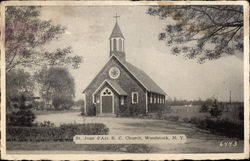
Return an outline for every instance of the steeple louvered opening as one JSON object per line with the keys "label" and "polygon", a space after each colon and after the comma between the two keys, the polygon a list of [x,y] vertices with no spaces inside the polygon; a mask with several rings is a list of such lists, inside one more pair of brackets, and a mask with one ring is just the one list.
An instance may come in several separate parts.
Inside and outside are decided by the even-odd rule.
{"label": "steeple louvered opening", "polygon": [[112,56],[112,54],[115,54],[120,60],[125,61],[125,54],[124,41],[125,39],[123,35],[117,22],[116,22],[110,37],[110,56]]}

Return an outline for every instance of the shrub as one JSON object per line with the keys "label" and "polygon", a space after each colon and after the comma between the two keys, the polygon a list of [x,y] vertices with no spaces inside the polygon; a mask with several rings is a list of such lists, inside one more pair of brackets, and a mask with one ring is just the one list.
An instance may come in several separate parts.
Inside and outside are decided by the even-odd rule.
{"label": "shrub", "polygon": [[208,112],[209,108],[207,104],[204,103],[201,107],[200,110],[201,114],[202,113]]}
{"label": "shrub", "polygon": [[219,104],[218,106],[217,100],[214,100],[213,105],[212,103],[212,107],[209,112],[211,113],[209,114],[213,117],[216,117],[217,118],[222,115],[222,110],[219,109]]}
{"label": "shrub", "polygon": [[31,105],[26,105],[26,98],[22,95],[20,98],[19,102],[16,106],[17,111],[13,111],[10,113],[6,115],[7,119],[7,125],[10,126],[32,126],[35,119],[35,115],[34,114],[31,110],[33,106]]}
{"label": "shrub", "polygon": [[185,117],[184,119],[183,117],[183,122],[188,123],[190,122],[190,119]]}
{"label": "shrub", "polygon": [[68,97],[64,96],[66,97],[60,96],[61,97],[57,96],[59,97],[54,97],[52,101],[53,107],[54,105],[55,110],[69,110],[74,104],[74,102],[72,98],[70,97]]}
{"label": "shrub", "polygon": [[42,122],[36,126],[45,127],[55,127],[55,124],[52,122],[48,121],[44,121]]}
{"label": "shrub", "polygon": [[163,116],[165,112],[165,107],[163,106],[158,106],[157,113],[158,120],[159,118],[160,120]]}
{"label": "shrub", "polygon": [[211,111],[209,111],[211,116],[214,117],[218,118],[218,117],[222,115],[222,111],[217,107],[214,107],[209,110]]}
{"label": "shrub", "polygon": [[84,106],[81,106],[80,109],[82,117],[83,116],[87,114],[85,114],[85,110]]}
{"label": "shrub", "polygon": [[170,116],[165,118],[170,121],[177,122],[179,120],[179,116]]}
{"label": "shrub", "polygon": [[126,117],[130,116],[130,111],[128,107],[123,105],[119,107],[119,116],[124,117]]}
{"label": "shrub", "polygon": [[59,127],[7,127],[6,130],[6,135],[7,141],[33,141],[37,142],[44,141],[73,141],[73,137],[76,135],[106,135],[109,133],[109,129],[103,124],[64,124]]}
{"label": "shrub", "polygon": [[196,117],[191,117],[190,122],[190,123],[195,124],[199,124],[201,120]]}
{"label": "shrub", "polygon": [[221,119],[223,120],[218,119],[214,119],[214,120],[206,118],[205,120],[200,121],[200,123],[196,125],[200,128],[210,130],[212,132],[221,134],[225,135],[229,137],[236,137],[240,139],[243,139],[244,137],[244,128],[243,124],[235,123],[227,119]]}
{"label": "shrub", "polygon": [[244,113],[243,112],[239,112],[239,118],[240,120],[244,120]]}
{"label": "shrub", "polygon": [[145,111],[141,109],[146,109],[144,108],[139,107],[141,106],[137,106],[131,105],[133,106],[129,106],[129,110],[130,116],[132,116],[136,117],[140,114],[145,113]]}
{"label": "shrub", "polygon": [[94,104],[93,103],[89,109],[88,107],[87,114],[90,116],[96,116],[96,105]]}

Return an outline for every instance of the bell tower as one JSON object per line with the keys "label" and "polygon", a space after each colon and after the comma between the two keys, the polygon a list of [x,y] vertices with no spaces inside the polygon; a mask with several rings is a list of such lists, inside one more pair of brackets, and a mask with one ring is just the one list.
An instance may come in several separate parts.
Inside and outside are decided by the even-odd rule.
{"label": "bell tower", "polygon": [[116,22],[110,37],[109,40],[110,38],[110,56],[114,55],[113,54],[119,58],[119,60],[124,61],[126,61],[124,46],[124,41],[125,39],[123,35],[117,22],[117,18],[121,16],[117,16],[117,13],[116,16],[113,17],[116,18]]}

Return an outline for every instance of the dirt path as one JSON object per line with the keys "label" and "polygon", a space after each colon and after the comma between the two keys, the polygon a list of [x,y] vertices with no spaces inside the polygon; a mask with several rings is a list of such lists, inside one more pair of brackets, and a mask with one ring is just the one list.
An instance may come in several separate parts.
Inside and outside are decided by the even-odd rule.
{"label": "dirt path", "polygon": [[159,153],[197,153],[214,152],[212,153],[221,152],[241,152],[243,148],[243,141],[238,141],[238,146],[229,148],[230,147],[221,147],[219,143],[224,140],[236,140],[222,136],[210,134],[208,131],[201,130],[194,127],[188,124],[183,124],[162,120],[137,119],[131,118],[122,118],[100,117],[82,117],[76,112],[72,112],[70,113],[55,114],[43,115],[38,115],[36,121],[39,122],[46,121],[50,121],[58,125],[65,123],[102,123],[106,125],[110,130],[110,134],[115,135],[144,135],[167,134],[185,134],[187,138],[187,142],[184,144],[158,144],[150,145],[153,147],[153,151]]}

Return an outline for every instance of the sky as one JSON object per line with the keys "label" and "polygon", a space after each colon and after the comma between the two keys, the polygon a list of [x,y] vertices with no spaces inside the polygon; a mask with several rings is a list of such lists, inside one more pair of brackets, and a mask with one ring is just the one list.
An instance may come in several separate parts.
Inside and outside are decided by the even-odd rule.
{"label": "sky", "polygon": [[41,19],[51,20],[55,24],[61,24],[67,28],[66,32],[57,40],[52,41],[47,45],[47,49],[50,50],[71,46],[75,55],[83,56],[83,61],[79,69],[69,69],[75,80],[76,90],[76,99],[84,99],[82,92],[102,68],[108,60],[109,56],[109,38],[115,23],[114,17],[116,13],[120,16],[118,23],[125,38],[125,52],[127,61],[142,69],[167,93],[169,97],[180,99],[195,100],[200,98],[204,100],[213,96],[222,101],[229,101],[229,94],[231,89],[232,95],[232,101],[244,101],[243,92],[244,92],[243,83],[243,61],[242,56],[231,56],[223,57],[217,60],[209,61],[203,64],[199,64],[194,60],[187,60],[180,56],[171,55],[171,46],[167,46],[164,41],[158,41],[158,35],[168,23],[173,23],[172,20],[161,20],[157,17],[146,14],[148,6],[47,6],[42,8]]}

